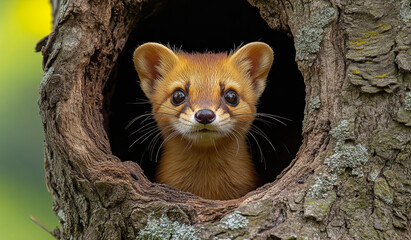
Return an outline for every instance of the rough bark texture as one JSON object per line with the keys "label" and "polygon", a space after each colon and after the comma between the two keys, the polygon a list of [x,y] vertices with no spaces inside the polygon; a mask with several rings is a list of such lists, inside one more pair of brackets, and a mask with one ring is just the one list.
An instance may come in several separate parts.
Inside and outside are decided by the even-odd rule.
{"label": "rough bark texture", "polygon": [[298,65],[306,83],[306,106],[303,130],[303,143],[292,166],[275,181],[260,188],[239,199],[228,201],[211,201],[162,185],[149,182],[135,162],[123,162],[111,154],[108,138],[103,126],[102,103],[102,91],[119,54],[122,50],[133,27],[141,18],[142,1],[109,1],[63,0],[53,2],[54,28],[42,48],[44,75],[41,83],[39,104],[45,132],[45,162],[47,186],[54,199],[53,208],[61,221],[61,228],[55,230],[56,237],[62,239],[380,239],[411,239],[411,5],[410,0],[363,0],[359,1],[287,0],[248,0],[251,4],[259,8],[262,18],[273,28],[289,32],[294,38]]}

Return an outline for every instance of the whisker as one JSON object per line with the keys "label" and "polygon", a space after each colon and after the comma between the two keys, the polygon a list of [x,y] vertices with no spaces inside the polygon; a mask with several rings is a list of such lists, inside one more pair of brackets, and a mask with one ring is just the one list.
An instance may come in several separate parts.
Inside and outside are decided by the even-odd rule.
{"label": "whisker", "polygon": [[176,132],[171,133],[166,139],[165,137],[165,139],[160,146],[157,151],[156,155],[155,162],[157,162],[158,156],[159,153],[163,145],[168,141],[178,135],[178,133]]}
{"label": "whisker", "polygon": [[165,105],[161,103],[151,103],[154,104],[159,105],[168,109],[170,109],[178,113],[179,113],[179,110],[176,109]]}
{"label": "whisker", "polygon": [[180,112],[177,109],[167,106],[163,103],[152,102],[149,100],[144,99],[136,98],[136,100],[140,100],[142,102],[130,102],[127,104],[134,104],[138,105],[143,104],[148,104],[159,105],[172,110],[178,112]]}
{"label": "whisker", "polygon": [[293,121],[291,119],[277,115],[273,114],[265,113],[257,113],[257,115],[272,117],[281,119],[289,121]]}
{"label": "whisker", "polygon": [[[254,121],[256,121],[264,123],[264,125],[265,125],[270,128],[271,128],[271,125],[275,123],[268,121],[264,119],[258,118],[254,118]],[[229,120],[225,121],[220,123],[225,123],[231,121]],[[241,117],[236,117],[232,119],[238,119],[242,117],[240,116]]]}
{"label": "whisker", "polygon": [[246,138],[246,140],[248,144],[249,147],[250,145],[249,149],[251,157],[252,156],[252,152],[251,143],[248,137],[248,135],[247,133],[245,140]]}
{"label": "whisker", "polygon": [[[134,105],[138,105],[147,104],[151,104],[151,102],[147,100],[143,101],[137,102],[128,102],[125,104]],[[139,100],[138,98],[137,100]],[[141,100],[143,100],[142,98]]]}
{"label": "whisker", "polygon": [[142,124],[149,120],[154,120],[155,121],[153,117],[155,115],[152,114],[148,116],[139,123]]}
{"label": "whisker", "polygon": [[[150,132],[152,133],[148,135],[140,142],[140,144],[144,142],[157,131],[158,131],[157,127],[156,129],[152,129]],[[139,138],[140,140],[143,136],[144,138],[144,135]]]}
{"label": "whisker", "polygon": [[283,145],[284,147],[289,154],[291,153],[287,146],[284,144]]}
{"label": "whisker", "polygon": [[129,147],[130,148],[142,138],[147,135],[147,136],[144,140],[140,142],[140,144],[142,143],[149,137],[156,132],[157,129],[155,128],[156,129],[151,129],[151,130],[145,133],[132,143]]}
{"label": "whisker", "polygon": [[194,143],[194,140],[191,140],[191,143],[187,151],[190,151]]}
{"label": "whisker", "polygon": [[[157,143],[164,135],[173,130],[172,124],[177,121],[178,120],[176,120],[157,134],[153,140],[151,141],[150,146],[151,144],[150,151],[150,160],[152,160],[153,159],[154,149],[157,144]],[[163,141],[159,148],[159,150],[164,143],[164,141]],[[157,157],[155,161],[157,162]]]}
{"label": "whisker", "polygon": [[274,123],[264,119],[258,118],[256,118],[253,120],[264,123],[265,125],[271,128],[272,124],[274,124]]}
{"label": "whisker", "polygon": [[266,164],[264,156],[262,152],[262,150],[257,140],[254,135],[253,135],[251,131],[249,131],[249,133],[255,141],[258,147],[260,154],[260,161],[263,162],[264,162],[265,170],[266,168]]}
{"label": "whisker", "polygon": [[162,114],[167,115],[178,118],[178,116],[168,113],[162,112],[152,112],[150,116],[149,116],[145,119],[142,121],[140,122],[143,123],[148,120],[151,119],[152,119],[152,117],[156,114]]}
{"label": "whisker", "polygon": [[243,113],[235,114],[232,116],[245,115],[254,115],[263,116],[277,118],[289,121],[293,121],[292,120],[281,116],[267,113],[255,113],[249,112],[251,113]]}
{"label": "whisker", "polygon": [[291,121],[293,120],[289,119],[279,116],[271,114],[263,113],[243,113],[239,114],[235,114],[231,116],[233,117],[242,116],[251,116],[262,117],[266,117],[274,120],[284,125],[284,126],[288,126],[284,122],[278,119],[279,118],[285,120]]}
{"label": "whisker", "polygon": [[152,161],[154,152],[154,149],[157,144],[157,142],[161,139],[162,135],[161,132],[158,132],[150,142],[149,147],[148,145],[148,149],[150,152],[150,161]]}
{"label": "whisker", "polygon": [[148,123],[134,131],[127,136],[129,137],[137,133],[146,131],[151,129],[157,127],[156,125],[149,127],[148,126],[154,123],[155,124],[156,122],[154,121],[149,123]]}
{"label": "whisker", "polygon": [[159,139],[161,139],[162,136],[161,131],[157,133],[151,140],[147,148],[145,149],[148,150],[150,153],[150,161],[152,161],[153,157],[154,149]]}
{"label": "whisker", "polygon": [[[237,156],[237,155],[239,151],[239,140],[237,135],[235,134],[234,133],[235,140],[236,138],[237,146],[237,151],[235,156]],[[241,135],[237,130],[233,129],[232,130],[234,131],[240,135]]]}
{"label": "whisker", "polygon": [[227,124],[225,123],[232,121],[228,118],[220,120],[220,123],[218,124],[222,125]]}
{"label": "whisker", "polygon": [[215,142],[213,138],[211,138],[211,140],[215,150],[216,150],[217,155],[220,156],[217,148]]}
{"label": "whisker", "polygon": [[258,127],[254,125],[251,125],[251,127],[250,131],[253,131],[258,134],[266,140],[274,151],[276,151],[275,147],[273,145],[266,134]]}
{"label": "whisker", "polygon": [[[190,138],[188,142],[187,140],[187,143],[181,154],[181,155],[186,151],[188,146],[189,146],[192,141]],[[182,138],[183,139],[184,138],[186,134],[184,134]]]}
{"label": "whisker", "polygon": [[179,117],[176,115],[164,112],[160,112],[156,111],[158,112],[151,112],[140,115],[134,118],[125,126],[125,130],[126,130],[133,124],[138,120],[144,117],[148,117],[142,121],[141,124],[143,123],[154,116],[156,114],[162,114],[170,116],[177,118]]}
{"label": "whisker", "polygon": [[149,101],[151,100],[149,100],[145,98],[136,98],[134,99],[142,102],[152,103]]}
{"label": "whisker", "polygon": [[287,118],[271,114],[263,113],[257,113],[258,115],[256,116],[266,117],[274,120],[284,125],[285,126],[287,126],[287,124],[280,120],[279,119],[285,120],[288,121],[292,121],[292,120]]}
{"label": "whisker", "polygon": [[125,126],[125,130],[127,130],[133,123],[142,118],[146,116],[152,116],[152,113],[146,113],[141,115],[140,115],[134,118]]}

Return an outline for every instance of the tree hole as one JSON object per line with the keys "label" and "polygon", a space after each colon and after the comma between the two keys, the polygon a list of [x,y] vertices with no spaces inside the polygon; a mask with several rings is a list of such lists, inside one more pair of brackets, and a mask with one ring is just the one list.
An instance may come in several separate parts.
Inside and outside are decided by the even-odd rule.
{"label": "tree hole", "polygon": [[[132,55],[136,47],[146,42],[157,42],[174,46],[188,52],[223,51],[227,52],[243,44],[255,41],[261,41],[270,45],[274,51],[274,63],[268,78],[268,83],[258,106],[258,112],[274,114],[291,120],[280,119],[286,126],[279,122],[269,118],[262,118],[264,122],[258,120],[253,123],[268,137],[262,136],[255,132],[248,137],[253,158],[260,176],[263,176],[264,183],[272,182],[281,171],[288,166],[297,153],[302,141],[302,125],[305,102],[305,89],[304,82],[295,62],[295,51],[292,39],[283,33],[270,29],[266,22],[260,17],[258,9],[252,6],[246,1],[232,0],[228,1],[165,1],[162,7],[146,5],[144,11],[146,15],[140,19],[132,32],[124,49],[119,58],[105,89],[105,128],[108,134],[113,154],[117,156],[123,161],[133,161],[139,164],[148,178],[153,181],[154,174],[157,164],[155,157],[160,146],[161,140],[153,146],[149,146],[156,133],[150,136],[142,143],[131,144],[146,132],[130,135],[144,125],[155,120],[142,118],[134,123],[128,129],[124,129],[134,118],[151,111],[150,104],[143,103],[146,98],[138,83],[138,77],[133,65]],[[158,9],[153,12],[153,7]]]}

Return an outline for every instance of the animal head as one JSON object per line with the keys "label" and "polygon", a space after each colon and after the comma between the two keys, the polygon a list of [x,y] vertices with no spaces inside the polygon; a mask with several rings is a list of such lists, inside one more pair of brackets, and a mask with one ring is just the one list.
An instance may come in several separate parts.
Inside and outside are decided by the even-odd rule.
{"label": "animal head", "polygon": [[246,45],[231,54],[221,53],[198,53],[190,54],[178,51],[174,51],[158,43],[146,43],[137,48],[134,53],[134,63],[140,79],[141,88],[151,103],[153,115],[164,135],[172,134],[180,136],[184,139],[200,144],[209,144],[215,140],[234,139],[247,133],[250,126],[255,117],[257,101],[266,87],[266,79],[273,61],[273,51],[266,43],[254,42]]}

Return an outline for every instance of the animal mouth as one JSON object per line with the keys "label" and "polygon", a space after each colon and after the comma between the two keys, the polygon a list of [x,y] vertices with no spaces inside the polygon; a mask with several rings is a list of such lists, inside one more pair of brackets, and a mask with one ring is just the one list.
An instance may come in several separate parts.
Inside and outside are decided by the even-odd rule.
{"label": "animal mouth", "polygon": [[191,139],[196,141],[197,142],[207,142],[207,141],[220,138],[223,134],[217,130],[203,128],[201,129],[197,129],[190,131],[190,133],[186,135]]}
{"label": "animal mouth", "polygon": [[204,128],[201,129],[197,130],[196,130],[192,132],[193,134],[204,133],[218,133],[218,131],[208,129]]}

